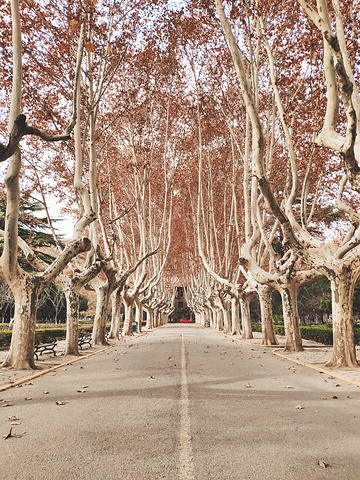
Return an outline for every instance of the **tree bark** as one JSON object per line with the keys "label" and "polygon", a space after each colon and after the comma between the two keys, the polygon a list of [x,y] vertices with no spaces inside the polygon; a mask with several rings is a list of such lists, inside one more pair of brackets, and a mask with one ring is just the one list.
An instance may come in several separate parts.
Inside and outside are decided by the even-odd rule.
{"label": "tree bark", "polygon": [[69,288],[65,288],[63,289],[66,299],[67,321],[66,334],[66,338],[65,355],[79,355],[78,337],[79,333],[79,307],[80,303],[79,298],[79,293],[78,289],[77,289],[70,280]]}
{"label": "tree bark", "polygon": [[295,282],[289,282],[280,289],[280,295],[281,293],[283,311],[285,332],[285,347],[284,351],[291,352],[303,351],[302,341],[301,337],[297,304],[297,296],[299,288]]}
{"label": "tree bark", "polygon": [[231,334],[234,335],[239,335],[240,333],[240,322],[239,307],[240,301],[239,303],[239,298],[235,296],[234,295],[231,299]]}
{"label": "tree bark", "polygon": [[36,319],[37,301],[40,290],[39,283],[34,279],[27,277],[18,283],[17,287],[12,289],[15,302],[14,321],[12,339],[8,354],[2,365],[3,367],[10,366],[17,370],[36,369],[34,359],[35,337]]}
{"label": "tree bark", "polygon": [[112,314],[111,325],[109,335],[109,339],[114,339],[118,340],[120,335],[120,322],[121,316],[120,312],[121,302],[121,291],[122,290],[118,289],[111,295],[112,307]]}
{"label": "tree bark", "polygon": [[247,295],[243,295],[239,297],[241,312],[242,334],[242,338],[245,339],[252,339],[253,337],[251,322],[250,307],[250,301]]}
{"label": "tree bark", "polygon": [[96,294],[97,300],[96,307],[96,311],[93,328],[92,337],[92,345],[108,345],[106,338],[106,325],[109,309],[110,288],[107,280],[105,283],[96,289]]}
{"label": "tree bark", "polygon": [[125,315],[123,329],[122,334],[125,336],[133,336],[132,326],[133,320],[133,308],[134,302],[132,298],[127,300],[124,299]]}
{"label": "tree bark", "polygon": [[275,333],[273,321],[272,310],[272,305],[271,301],[272,295],[272,288],[266,285],[261,285],[259,284],[257,288],[258,293],[259,297],[261,316],[262,330],[262,345],[277,345],[279,344]]}
{"label": "tree bark", "polygon": [[353,326],[353,298],[355,283],[351,277],[350,268],[344,268],[342,273],[330,279],[331,283],[332,297],[333,334],[333,350],[331,359],[325,366],[341,368],[350,367],[359,367],[356,357],[356,351]]}

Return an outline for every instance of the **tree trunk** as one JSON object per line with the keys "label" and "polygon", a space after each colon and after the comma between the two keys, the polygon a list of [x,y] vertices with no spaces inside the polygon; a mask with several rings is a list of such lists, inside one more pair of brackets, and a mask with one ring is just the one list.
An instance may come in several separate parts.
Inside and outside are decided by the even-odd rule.
{"label": "tree trunk", "polygon": [[106,323],[108,315],[109,307],[109,303],[110,291],[108,281],[104,284],[96,289],[96,294],[97,300],[96,307],[96,311],[93,328],[92,337],[92,345],[108,345],[106,338]]}
{"label": "tree trunk", "polygon": [[147,316],[146,328],[147,330],[151,330],[153,327],[153,312],[149,309],[145,309]]}
{"label": "tree trunk", "polygon": [[131,298],[131,300],[124,301],[125,311],[125,315],[123,329],[122,334],[125,336],[133,336],[132,326],[133,320],[133,306],[134,302]]}
{"label": "tree trunk", "polygon": [[15,305],[13,330],[10,348],[7,356],[2,366],[11,367],[16,370],[36,369],[34,358],[35,338],[36,318],[37,300],[39,292],[39,288],[33,279],[27,278],[25,281],[20,283],[12,290],[14,295]]}
{"label": "tree trunk", "polygon": [[231,299],[231,334],[234,335],[239,335],[240,333],[240,326],[239,305],[239,298],[235,296],[234,295]]}
{"label": "tree trunk", "polygon": [[259,298],[261,315],[262,331],[262,345],[277,345],[279,344],[275,333],[273,321],[272,310],[272,305],[271,301],[272,297],[272,288],[266,285],[260,285],[260,283],[257,287]]}
{"label": "tree trunk", "polygon": [[222,331],[223,329],[223,314],[221,310],[217,308],[215,311],[216,311],[216,330],[218,331]]}
{"label": "tree trunk", "polygon": [[141,302],[137,302],[135,303],[136,307],[136,312],[135,316],[136,330],[137,333],[141,333],[142,329],[143,310]]}
{"label": "tree trunk", "polygon": [[224,308],[223,307],[222,312],[223,319],[224,329],[223,327],[224,333],[228,334],[231,333],[231,325],[230,312],[228,309]]}
{"label": "tree trunk", "polygon": [[66,299],[67,322],[66,333],[66,338],[65,355],[79,355],[78,339],[79,331],[79,292],[73,285],[68,288],[63,288]]}
{"label": "tree trunk", "polygon": [[247,295],[244,295],[239,298],[241,311],[242,334],[242,339],[252,339],[253,337],[251,322],[250,307],[250,303],[249,299]]}
{"label": "tree trunk", "polygon": [[297,304],[297,297],[299,286],[294,282],[289,282],[287,285],[281,288],[280,292],[282,300],[283,311],[285,332],[285,347],[284,351],[291,352],[303,351],[302,341],[301,337]]}
{"label": "tree trunk", "polygon": [[356,350],[354,336],[352,314],[353,316],[353,298],[355,283],[352,281],[351,274],[347,269],[343,269],[342,274],[330,279],[331,280],[332,300],[333,334],[333,350],[331,359],[325,366],[341,368],[346,367],[359,367],[356,357]]}
{"label": "tree trunk", "polygon": [[109,339],[113,339],[118,340],[120,335],[120,324],[121,316],[120,312],[121,302],[121,293],[120,289],[118,289],[111,295],[112,307],[112,314],[111,325],[109,335]]}

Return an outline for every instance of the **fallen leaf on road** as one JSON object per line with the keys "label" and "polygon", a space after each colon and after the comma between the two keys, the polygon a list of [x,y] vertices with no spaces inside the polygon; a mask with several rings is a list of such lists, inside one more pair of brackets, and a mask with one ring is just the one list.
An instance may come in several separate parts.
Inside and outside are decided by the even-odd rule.
{"label": "fallen leaf on road", "polygon": [[251,388],[251,384],[249,383],[244,386],[247,388]]}
{"label": "fallen leaf on road", "polygon": [[287,385],[289,386],[285,386],[285,388],[289,389],[293,389],[295,387],[293,386]]}
{"label": "fallen leaf on road", "polygon": [[19,421],[15,421],[10,424],[16,426],[14,425],[19,425],[23,422]]}
{"label": "fallen leaf on road", "polygon": [[325,462],[321,460],[317,460],[318,465],[323,468],[324,468],[324,469],[328,467],[329,465],[325,463]]}
{"label": "fallen leaf on road", "polygon": [[32,400],[32,397],[25,397],[26,402],[27,401]]}
{"label": "fallen leaf on road", "polygon": [[3,407],[8,407],[13,405],[10,403],[6,403],[1,406]]}
{"label": "fallen leaf on road", "polygon": [[43,394],[49,394],[49,391],[43,391]]}
{"label": "fallen leaf on road", "polygon": [[77,390],[77,393],[86,393],[87,390]]}
{"label": "fallen leaf on road", "polygon": [[328,398],[326,397],[321,397],[322,400],[326,400]]}
{"label": "fallen leaf on road", "polygon": [[353,397],[349,395],[347,397],[348,399],[352,399]]}
{"label": "fallen leaf on road", "polygon": [[65,405],[65,401],[56,401],[55,404],[58,405]]}
{"label": "fallen leaf on road", "polygon": [[170,356],[169,358],[168,356],[168,360],[172,360],[174,359]]}
{"label": "fallen leaf on road", "polygon": [[28,382],[30,383],[25,383],[25,385],[34,385],[34,382]]}
{"label": "fallen leaf on road", "polygon": [[8,439],[8,438],[12,437],[12,427],[10,427],[10,429],[8,433],[4,435],[3,436],[4,439]]}
{"label": "fallen leaf on road", "polygon": [[90,387],[87,385],[83,385],[82,388],[85,389]]}
{"label": "fallen leaf on road", "polygon": [[18,420],[19,419],[15,416],[17,415],[11,415],[13,416],[9,416],[8,419],[12,421]]}
{"label": "fallen leaf on road", "polygon": [[150,376],[151,379],[155,379],[155,377],[154,376]]}
{"label": "fallen leaf on road", "polygon": [[304,409],[304,407],[300,404],[295,407],[297,409]]}
{"label": "fallen leaf on road", "polygon": [[341,385],[337,383],[336,385],[335,383],[335,387],[340,387]]}
{"label": "fallen leaf on road", "polygon": [[262,364],[259,365],[262,367],[264,367],[264,365]]}
{"label": "fallen leaf on road", "polygon": [[12,426],[9,431],[6,435],[3,436],[4,439],[7,439],[12,437],[13,438],[19,438],[23,436],[26,432],[22,432],[21,434],[12,434]]}
{"label": "fallen leaf on road", "polygon": [[331,397],[334,399],[338,399],[339,398],[335,395]]}
{"label": "fallen leaf on road", "polygon": [[334,379],[335,377],[331,375],[332,376],[327,377],[330,379]]}

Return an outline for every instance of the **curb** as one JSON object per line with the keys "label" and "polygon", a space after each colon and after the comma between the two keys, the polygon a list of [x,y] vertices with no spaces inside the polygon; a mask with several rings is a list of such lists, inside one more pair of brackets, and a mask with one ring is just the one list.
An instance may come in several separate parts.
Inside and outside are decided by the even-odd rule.
{"label": "curb", "polygon": [[[301,366],[311,369],[319,373],[328,375],[356,386],[356,387],[360,387],[360,382],[346,378],[339,374],[338,373],[314,366],[305,362],[293,359],[287,356],[274,351],[271,354],[279,357]],[[240,343],[242,339],[235,338],[227,334],[213,330],[216,332],[224,336],[224,337]],[[251,344],[247,343],[246,345],[256,347],[267,348],[267,346],[255,344]]]}
{"label": "curb", "polygon": [[[83,356],[80,356],[56,366],[41,371],[31,375],[30,376],[12,383],[0,387],[0,392],[4,391],[17,386],[24,383],[32,380],[58,369],[72,364],[82,360],[86,359],[115,347],[122,344],[126,343],[131,340],[135,339],[134,337],[130,337],[125,339],[125,341],[115,343],[107,346],[96,351]],[[138,338],[147,334],[151,332],[149,331],[140,334],[135,337]]]}
{"label": "curb", "polygon": [[287,360],[298,365],[311,369],[318,372],[318,373],[325,374],[354,385],[358,387],[360,387],[360,382],[349,379],[340,375],[335,372],[314,366],[305,362],[304,362],[290,358],[285,355],[281,354],[277,352],[272,352],[272,355],[274,355]]}

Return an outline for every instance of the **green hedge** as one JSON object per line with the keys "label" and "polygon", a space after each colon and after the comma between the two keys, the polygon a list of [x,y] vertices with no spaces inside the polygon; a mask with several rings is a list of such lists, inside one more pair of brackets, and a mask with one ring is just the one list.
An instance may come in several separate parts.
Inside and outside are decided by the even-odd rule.
{"label": "green hedge", "polygon": [[[36,332],[42,333],[44,336],[44,342],[54,340],[52,339],[63,340],[66,336],[66,328],[37,328]],[[0,349],[7,349],[10,345],[12,334],[12,330],[7,330],[5,331],[0,331]],[[80,326],[79,331],[85,334],[92,334],[92,326]]]}
{"label": "green hedge", "polygon": [[[333,331],[332,326],[328,324],[329,325],[313,326],[300,326],[301,338],[314,341],[328,345],[333,345]],[[354,335],[356,344],[360,344],[360,325],[354,325]],[[276,334],[281,335],[285,335],[285,330],[284,325],[274,325]],[[261,332],[262,328],[261,324],[253,324],[252,327],[254,332]]]}

